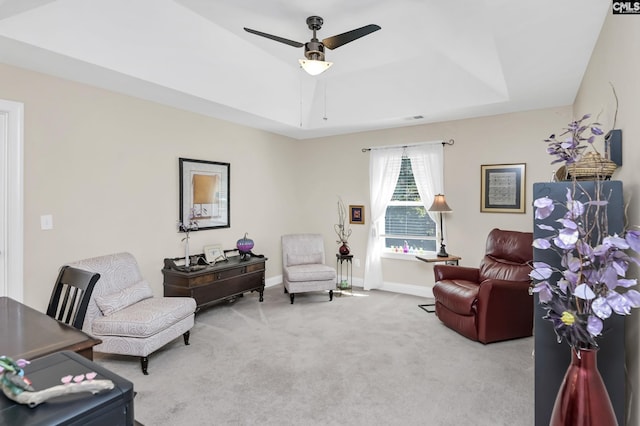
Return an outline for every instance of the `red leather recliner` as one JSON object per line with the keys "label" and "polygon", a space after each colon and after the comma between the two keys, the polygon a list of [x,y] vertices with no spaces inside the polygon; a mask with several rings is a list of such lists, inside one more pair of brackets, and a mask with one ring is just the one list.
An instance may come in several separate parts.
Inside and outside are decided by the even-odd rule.
{"label": "red leather recliner", "polygon": [[470,339],[486,343],[531,336],[533,329],[533,298],[529,293],[531,264],[533,260],[533,233],[493,229],[487,237],[486,252],[479,268],[445,265],[434,265],[435,283],[433,290],[435,301],[435,313],[445,325]]}

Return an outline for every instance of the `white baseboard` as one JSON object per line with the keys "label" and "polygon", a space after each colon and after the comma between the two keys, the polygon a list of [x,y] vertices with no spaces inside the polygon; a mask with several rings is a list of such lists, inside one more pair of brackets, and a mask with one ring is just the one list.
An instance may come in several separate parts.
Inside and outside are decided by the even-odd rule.
{"label": "white baseboard", "polygon": [[[388,282],[384,282],[382,287],[377,289],[379,290],[411,295],[428,298],[433,298],[432,287],[427,287],[409,284]],[[265,280],[265,287],[272,287],[283,283],[282,275],[277,275],[279,276],[272,277]],[[354,277],[352,285],[355,287],[363,288],[363,278]]]}
{"label": "white baseboard", "polygon": [[428,298],[433,298],[433,293],[431,287],[427,287],[416,285],[409,284],[388,282],[384,282],[382,287],[376,289],[379,290],[411,295]]}
{"label": "white baseboard", "polygon": [[282,284],[283,283],[283,279],[282,275],[279,275],[274,277],[268,278],[265,281],[265,287],[271,287]]}

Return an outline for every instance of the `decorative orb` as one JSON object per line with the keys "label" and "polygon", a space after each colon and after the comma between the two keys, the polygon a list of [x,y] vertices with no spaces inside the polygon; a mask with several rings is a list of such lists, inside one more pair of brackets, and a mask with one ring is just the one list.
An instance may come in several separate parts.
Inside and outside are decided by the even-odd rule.
{"label": "decorative orb", "polygon": [[254,246],[254,241],[251,239],[247,238],[247,233],[245,233],[244,237],[238,240],[237,243],[237,249],[238,249],[240,253],[247,253],[251,251],[251,250]]}

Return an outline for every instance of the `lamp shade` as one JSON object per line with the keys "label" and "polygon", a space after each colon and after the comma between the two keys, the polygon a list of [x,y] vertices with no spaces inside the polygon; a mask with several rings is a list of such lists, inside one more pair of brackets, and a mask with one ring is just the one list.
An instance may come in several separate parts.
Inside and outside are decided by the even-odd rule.
{"label": "lamp shade", "polygon": [[428,211],[445,213],[448,212],[452,212],[452,209],[449,207],[443,194],[436,194],[434,198],[433,204],[431,206],[428,210]]}
{"label": "lamp shade", "polygon": [[299,62],[302,68],[309,74],[313,76],[318,75],[330,68],[334,64],[331,62],[323,61],[319,60],[299,59]]}

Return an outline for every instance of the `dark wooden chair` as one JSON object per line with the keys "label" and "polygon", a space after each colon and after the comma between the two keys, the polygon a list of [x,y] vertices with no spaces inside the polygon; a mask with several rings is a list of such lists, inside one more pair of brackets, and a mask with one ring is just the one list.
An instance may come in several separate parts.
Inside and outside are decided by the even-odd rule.
{"label": "dark wooden chair", "polygon": [[87,271],[69,266],[63,266],[60,271],[52,293],[46,314],[51,317],[74,327],[78,329],[82,329],[90,298],[96,283],[100,277],[100,274]]}

